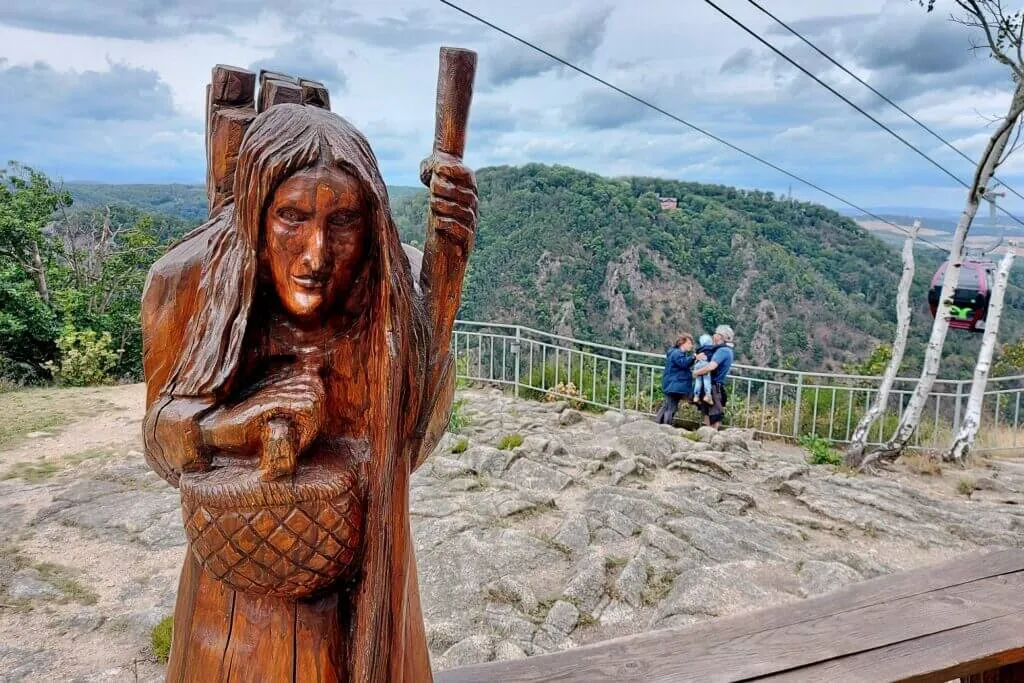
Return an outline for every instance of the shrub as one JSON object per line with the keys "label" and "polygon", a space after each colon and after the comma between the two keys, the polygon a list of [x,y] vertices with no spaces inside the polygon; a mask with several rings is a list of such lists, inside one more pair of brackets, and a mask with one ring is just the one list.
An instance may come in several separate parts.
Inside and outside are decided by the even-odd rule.
{"label": "shrub", "polygon": [[453,402],[448,425],[447,431],[453,434],[458,434],[470,424],[470,419],[463,411],[466,401],[465,399],[459,399]]}
{"label": "shrub", "polygon": [[463,437],[451,447],[450,452],[453,454],[459,454],[464,453],[468,449],[469,441],[467,438]]}
{"label": "shrub", "polygon": [[523,437],[518,434],[510,434],[502,437],[498,443],[498,450],[509,450],[521,446],[523,442]]}
{"label": "shrub", "polygon": [[169,616],[159,622],[153,629],[151,633],[151,641],[154,653],[158,661],[162,663],[166,663],[168,659],[172,640],[173,624],[173,617]]}
{"label": "shrub", "polygon": [[800,445],[809,452],[809,462],[814,465],[835,465],[837,466],[842,464],[842,456],[840,452],[833,448],[829,441],[819,436],[806,435],[800,438]]}
{"label": "shrub", "polygon": [[72,325],[66,325],[57,341],[59,352],[59,363],[48,362],[47,367],[61,384],[72,386],[85,386],[109,383],[111,379],[109,373],[118,362],[118,354],[112,350],[112,339],[108,331],[98,335],[94,330],[76,330]]}

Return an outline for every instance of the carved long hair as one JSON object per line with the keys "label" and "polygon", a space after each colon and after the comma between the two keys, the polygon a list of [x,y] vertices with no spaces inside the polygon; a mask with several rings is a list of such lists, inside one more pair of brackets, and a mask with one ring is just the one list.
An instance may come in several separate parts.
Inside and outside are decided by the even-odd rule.
{"label": "carved long hair", "polygon": [[371,148],[361,133],[340,116],[319,108],[296,105],[277,105],[260,114],[252,123],[242,143],[235,174],[234,204],[214,220],[224,227],[203,232],[209,239],[200,288],[207,305],[198,306],[167,385],[175,396],[214,396],[222,400],[231,390],[242,360],[242,351],[258,281],[260,236],[264,215],[277,187],[298,170],[320,164],[334,165],[358,179],[372,213],[368,281],[368,379],[370,391],[368,489],[360,584],[354,600],[349,643],[352,680],[364,683],[402,679],[405,666],[407,590],[416,580],[410,576],[411,538],[408,508],[409,463],[408,438],[421,403],[415,380],[423,361],[423,318],[417,308],[409,264],[391,216],[386,187]]}

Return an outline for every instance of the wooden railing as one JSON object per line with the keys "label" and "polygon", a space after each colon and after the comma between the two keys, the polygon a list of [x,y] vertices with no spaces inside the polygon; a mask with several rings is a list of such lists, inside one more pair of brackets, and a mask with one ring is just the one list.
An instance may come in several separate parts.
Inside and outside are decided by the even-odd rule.
{"label": "wooden railing", "polygon": [[834,593],[739,616],[718,619],[686,628],[657,631],[593,644],[558,653],[437,672],[436,683],[498,682],[521,683],[547,681],[574,683],[699,681],[703,683],[743,681],[841,682],[919,681],[939,683],[958,679],[971,683],[1024,683],[1024,549],[961,557],[953,562],[869,580]]}

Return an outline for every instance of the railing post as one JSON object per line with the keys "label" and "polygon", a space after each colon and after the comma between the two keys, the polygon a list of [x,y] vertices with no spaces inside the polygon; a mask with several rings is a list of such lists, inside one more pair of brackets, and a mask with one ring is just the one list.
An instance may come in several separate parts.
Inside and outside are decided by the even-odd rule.
{"label": "railing post", "polygon": [[622,349],[620,359],[621,366],[620,371],[620,385],[619,408],[620,412],[624,412],[625,402],[626,371],[627,355],[626,349]]}
{"label": "railing post", "polygon": [[514,397],[519,398],[520,372],[521,340],[521,327],[517,324],[515,341],[513,345],[514,357],[514,371],[515,375],[514,384]]}
{"label": "railing post", "polygon": [[801,413],[802,394],[803,382],[803,374],[799,372],[797,378],[796,397],[796,401],[794,409],[793,426],[793,438],[799,438],[799,432]]}
{"label": "railing post", "polygon": [[964,381],[960,379],[957,383],[957,389],[954,414],[953,432],[954,437],[959,434],[960,430],[962,407],[962,398]]}

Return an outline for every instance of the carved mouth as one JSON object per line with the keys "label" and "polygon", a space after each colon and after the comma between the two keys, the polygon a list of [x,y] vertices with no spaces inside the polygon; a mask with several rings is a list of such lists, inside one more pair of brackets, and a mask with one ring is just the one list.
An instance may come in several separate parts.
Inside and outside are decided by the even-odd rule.
{"label": "carved mouth", "polygon": [[309,290],[318,290],[324,288],[327,283],[327,277],[318,275],[296,275],[291,278],[299,287]]}

